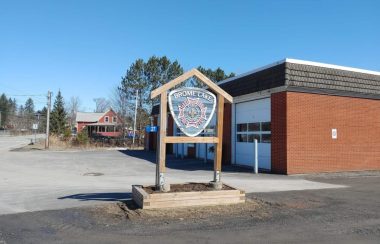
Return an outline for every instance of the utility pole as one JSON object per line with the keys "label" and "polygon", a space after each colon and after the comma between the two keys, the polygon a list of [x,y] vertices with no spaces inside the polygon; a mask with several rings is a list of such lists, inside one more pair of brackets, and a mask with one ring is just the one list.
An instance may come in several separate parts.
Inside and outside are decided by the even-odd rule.
{"label": "utility pole", "polygon": [[135,110],[134,121],[133,136],[133,142],[132,144],[134,147],[135,141],[136,125],[137,116],[137,112],[138,98],[138,90],[136,90],[136,95]]}
{"label": "utility pole", "polygon": [[48,91],[47,100],[47,117],[46,124],[47,122],[46,127],[46,134],[45,149],[48,149],[49,147],[49,141],[50,127],[49,129],[50,121],[50,117],[51,101],[51,93],[52,92]]}
{"label": "utility pole", "polygon": [[[2,112],[0,109],[0,130],[2,126]],[[6,130],[2,131],[5,132],[5,131]],[[4,134],[5,134],[5,133],[4,132]]]}

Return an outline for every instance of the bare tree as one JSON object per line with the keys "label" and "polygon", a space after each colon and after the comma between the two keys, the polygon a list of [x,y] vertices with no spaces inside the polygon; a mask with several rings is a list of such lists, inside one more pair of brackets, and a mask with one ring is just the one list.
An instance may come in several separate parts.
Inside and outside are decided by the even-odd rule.
{"label": "bare tree", "polygon": [[68,118],[71,129],[72,128],[75,126],[76,115],[79,110],[80,110],[81,102],[80,98],[77,95],[76,97],[72,96],[69,101],[66,102],[66,110],[68,114]]}
{"label": "bare tree", "polygon": [[96,106],[95,111],[93,112],[97,112],[100,113],[105,112],[111,107],[111,103],[110,101],[106,99],[101,97],[102,98],[94,98],[93,101],[95,102]]}
{"label": "bare tree", "polygon": [[125,128],[128,126],[127,121],[129,121],[130,114],[131,110],[130,105],[128,102],[127,95],[123,90],[118,87],[115,87],[112,91],[111,95],[110,100],[112,107],[118,115],[121,120],[121,130],[124,136],[125,134]]}

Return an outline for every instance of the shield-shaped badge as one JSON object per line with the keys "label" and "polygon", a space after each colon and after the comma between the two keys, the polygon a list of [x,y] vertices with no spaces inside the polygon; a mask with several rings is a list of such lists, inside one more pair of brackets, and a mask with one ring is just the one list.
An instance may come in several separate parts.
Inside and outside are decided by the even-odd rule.
{"label": "shield-shaped badge", "polygon": [[205,128],[209,123],[211,119],[214,114],[216,105],[216,98],[214,94],[204,89],[188,87],[184,88],[173,90],[169,93],[169,105],[172,116],[177,125],[183,133],[190,137],[194,137],[200,134]]}

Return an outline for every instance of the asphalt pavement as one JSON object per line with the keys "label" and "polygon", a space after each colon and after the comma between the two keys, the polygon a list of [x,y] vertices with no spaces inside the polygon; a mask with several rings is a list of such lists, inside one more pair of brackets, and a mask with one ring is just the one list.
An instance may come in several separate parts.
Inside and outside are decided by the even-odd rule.
{"label": "asphalt pavement", "polygon": [[139,220],[128,219],[102,211],[89,211],[88,207],[34,212],[6,215],[0,216],[0,243],[10,244],[15,243],[303,243],[380,243],[380,176],[379,172],[360,174],[343,174],[312,176],[311,180],[337,185],[348,185],[346,188],[258,193],[252,193],[247,196],[261,202],[264,207],[257,210],[266,214],[248,212],[233,216],[220,213],[215,214],[211,217],[185,218],[155,218]]}
{"label": "asphalt pavement", "polygon": [[[17,151],[10,150],[30,143],[31,136],[22,137],[0,137],[0,214],[7,214],[68,208],[73,207],[93,205],[104,199],[114,200],[130,198],[132,184],[151,185],[155,183],[155,154],[150,152],[126,150],[78,150],[72,149],[60,151],[47,150]],[[222,181],[250,193],[316,189],[342,188],[346,185],[320,182],[299,177],[291,177],[282,175],[262,174],[256,175],[249,171],[225,165],[222,169]],[[209,182],[213,178],[212,164],[194,160],[186,160],[178,159],[168,156],[166,178],[168,183],[199,182]]]}

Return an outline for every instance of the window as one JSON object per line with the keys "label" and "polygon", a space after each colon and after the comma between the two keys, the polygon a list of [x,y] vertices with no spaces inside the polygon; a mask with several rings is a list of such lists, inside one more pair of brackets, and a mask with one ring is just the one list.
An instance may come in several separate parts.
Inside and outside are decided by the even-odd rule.
{"label": "window", "polygon": [[248,142],[254,142],[254,139],[257,139],[259,144],[261,142],[260,139],[260,134],[248,134]]}
{"label": "window", "polygon": [[237,131],[240,132],[246,132],[247,130],[247,124],[243,123],[245,124],[237,124]]}
{"label": "window", "polygon": [[236,129],[236,141],[239,142],[244,142],[253,143],[255,139],[257,139],[259,143],[271,143],[271,123],[269,122],[254,122],[250,123],[243,123],[237,124]]}
{"label": "window", "polygon": [[247,142],[247,134],[238,134],[237,137],[237,142]]}
{"label": "window", "polygon": [[260,131],[260,123],[248,123],[248,131]]}
{"label": "window", "polygon": [[117,122],[117,118],[115,117],[113,117],[113,123],[116,123]]}
{"label": "window", "polygon": [[105,116],[105,122],[109,122],[109,117],[107,116]]}
{"label": "window", "polygon": [[271,134],[264,134],[260,135],[262,136],[261,142],[264,143],[271,143]]}
{"label": "window", "polygon": [[261,131],[271,131],[271,123],[269,122],[264,122],[262,123],[261,124],[261,128],[262,126]]}

